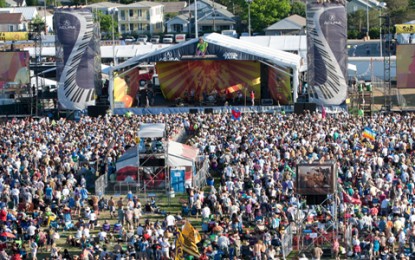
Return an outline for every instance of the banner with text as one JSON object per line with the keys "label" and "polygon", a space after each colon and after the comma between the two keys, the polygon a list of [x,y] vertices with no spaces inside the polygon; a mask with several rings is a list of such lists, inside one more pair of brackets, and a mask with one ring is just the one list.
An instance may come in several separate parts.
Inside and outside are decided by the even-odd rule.
{"label": "banner with text", "polygon": [[28,40],[28,36],[29,36],[28,32],[0,32],[0,41],[21,41]]}
{"label": "banner with text", "polygon": [[56,31],[56,47],[58,91],[58,97],[60,105],[65,109],[76,110],[82,110],[91,105],[95,105],[95,100],[96,90],[101,84],[101,68],[99,40],[96,26],[94,23],[92,12],[88,9],[65,8],[67,9],[57,9],[54,15],[54,27]]}
{"label": "banner with text", "polygon": [[316,0],[307,0],[307,27],[308,69],[308,79],[310,102],[314,102],[321,105],[340,105],[346,100],[348,87],[347,82],[347,15],[344,3],[322,3]]}

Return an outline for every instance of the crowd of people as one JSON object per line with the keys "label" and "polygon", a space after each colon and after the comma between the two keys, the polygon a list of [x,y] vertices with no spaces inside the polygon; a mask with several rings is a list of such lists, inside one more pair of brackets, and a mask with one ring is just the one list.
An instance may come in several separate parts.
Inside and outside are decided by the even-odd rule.
{"label": "crowd of people", "polygon": [[[282,113],[245,113],[238,119],[233,118],[231,113],[209,114],[177,114],[171,115],[82,117],[79,122],[30,118],[9,120],[0,124],[0,192],[1,196],[0,209],[0,259],[36,259],[40,251],[42,258],[60,259],[173,259],[176,252],[175,243],[180,227],[189,219],[201,233],[198,259],[281,259],[291,240],[294,249],[299,249],[299,259],[338,259],[342,258],[367,259],[409,259],[415,250],[415,208],[413,201],[415,174],[414,162],[415,114],[377,114],[371,117],[356,117],[343,113],[324,116],[315,112],[302,115]],[[95,177],[107,172],[114,173],[116,160],[128,148],[135,145],[137,127],[142,123],[166,123],[167,138],[175,136],[183,127],[188,135],[187,143],[199,149],[209,162],[211,177],[217,177],[216,184],[205,187],[187,187],[187,199],[182,202],[181,212],[165,212],[156,205],[156,201],[141,201],[138,195],[131,192],[122,197],[95,196],[89,188]],[[335,164],[337,171],[335,192],[328,194],[320,203],[314,203],[296,192],[296,165],[311,164]],[[163,218],[149,218],[147,213],[164,213]],[[365,128],[373,131],[373,139],[362,135]],[[56,245],[60,241],[67,241],[64,251]],[[185,251],[185,258],[192,259],[189,253]]]}

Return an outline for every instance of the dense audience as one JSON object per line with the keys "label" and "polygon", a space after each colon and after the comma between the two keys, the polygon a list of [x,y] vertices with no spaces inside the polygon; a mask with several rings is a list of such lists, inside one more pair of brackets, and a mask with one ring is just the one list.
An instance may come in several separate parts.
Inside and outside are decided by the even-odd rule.
{"label": "dense audience", "polygon": [[[139,116],[120,116],[96,118],[84,117],[78,122],[64,120],[54,121],[46,119],[36,120],[30,118],[5,122],[0,126],[1,140],[0,184],[1,202],[0,218],[1,224],[0,237],[3,241],[0,259],[36,258],[38,252],[47,252],[51,259],[170,259],[174,258],[177,230],[189,217],[203,237],[199,245],[200,259],[282,259],[287,239],[292,237],[294,249],[300,249],[299,259],[337,259],[349,257],[356,259],[409,259],[415,250],[415,209],[413,202],[415,174],[414,163],[415,114],[377,114],[370,118],[356,117],[347,114],[321,115],[314,112],[299,116],[292,114],[245,114],[234,120],[231,113]],[[153,123],[166,122],[168,137],[172,137],[183,127],[188,135],[188,143],[199,149],[209,162],[211,175],[217,179],[216,184],[205,187],[187,187],[188,200],[183,201],[182,211],[178,214],[163,211],[155,201],[141,201],[132,191],[123,197],[92,196],[90,188],[95,178],[106,172],[114,173],[116,160],[125,150],[134,145],[137,128],[141,122]],[[338,192],[327,195],[321,203],[313,203],[296,193],[296,165],[305,163],[334,163],[338,171]],[[56,241],[66,240],[68,247],[82,250],[80,255],[56,247]],[[374,141],[362,136],[365,126],[375,132]],[[154,222],[145,215],[149,213],[165,215]],[[102,211],[109,211],[110,219],[101,219]]]}

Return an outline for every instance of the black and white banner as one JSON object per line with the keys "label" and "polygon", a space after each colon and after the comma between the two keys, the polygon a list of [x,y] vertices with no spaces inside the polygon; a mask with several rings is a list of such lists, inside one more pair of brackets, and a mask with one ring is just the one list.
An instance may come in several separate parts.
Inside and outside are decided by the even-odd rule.
{"label": "black and white banner", "polygon": [[347,81],[347,15],[344,3],[338,1],[326,2],[314,0],[307,0],[307,33],[308,63],[308,77],[310,101],[322,105],[340,105],[346,100],[348,88]]}
{"label": "black and white banner", "polygon": [[95,25],[92,12],[88,9],[57,9],[54,15],[54,28],[56,28],[56,47],[58,91],[58,98],[61,108],[73,110],[82,110],[91,105],[95,105],[96,89],[100,87],[101,83],[101,67],[99,37],[97,31],[99,28]]}

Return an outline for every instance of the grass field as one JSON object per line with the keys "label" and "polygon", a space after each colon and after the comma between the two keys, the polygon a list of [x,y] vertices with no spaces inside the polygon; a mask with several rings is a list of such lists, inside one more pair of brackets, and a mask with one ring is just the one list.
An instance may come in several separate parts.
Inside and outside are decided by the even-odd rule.
{"label": "grass field", "polygon": [[[180,200],[187,198],[184,194],[176,194],[175,198],[170,199],[170,204],[167,197],[168,196],[157,196],[157,204],[163,211],[171,213],[175,215],[181,211],[181,204]],[[63,253],[64,248],[68,250],[72,256],[81,254],[81,248],[73,247],[66,244],[66,239],[71,235],[75,235],[76,231],[63,231],[59,228],[60,239],[56,243]],[[104,211],[99,213],[98,222],[100,226],[104,223],[105,220],[108,220],[111,226],[117,222],[116,218],[111,219],[108,211]],[[149,219],[152,223],[158,220],[161,221],[164,219],[164,216],[160,214],[150,214],[144,213],[139,223],[144,223],[145,219]],[[201,224],[200,219],[190,217],[188,219],[199,231],[201,228]],[[50,256],[50,252],[38,252],[38,259],[46,259]],[[97,227],[95,229],[90,231],[91,236],[99,234],[100,227]],[[108,245],[107,243],[108,252],[112,252],[113,245],[115,245],[115,241],[111,241]],[[119,196],[114,195],[114,199],[118,200]],[[73,217],[73,221],[76,222],[77,218]],[[26,243],[26,249],[29,249],[29,247]],[[46,227],[42,227],[42,229],[46,229]],[[103,243],[101,243],[102,248]],[[144,204],[144,200],[142,203]],[[174,241],[170,241],[171,243]]]}

